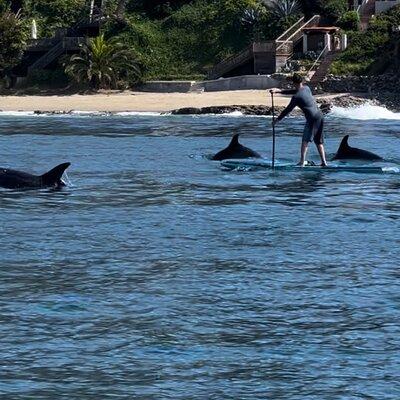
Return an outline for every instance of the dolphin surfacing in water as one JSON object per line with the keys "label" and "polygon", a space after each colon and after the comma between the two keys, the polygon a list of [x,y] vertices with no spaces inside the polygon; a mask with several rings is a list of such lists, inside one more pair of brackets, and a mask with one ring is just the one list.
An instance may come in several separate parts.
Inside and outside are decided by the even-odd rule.
{"label": "dolphin surfacing in water", "polygon": [[57,166],[43,175],[35,175],[15,170],[0,168],[0,187],[11,189],[29,189],[51,187],[61,187],[66,185],[62,180],[62,176],[65,171],[70,165],[69,161],[68,163],[64,163]]}
{"label": "dolphin surfacing in water", "polygon": [[235,134],[232,139],[228,147],[222,150],[213,156],[212,159],[213,160],[221,161],[227,159],[233,159],[256,158],[261,158],[261,156],[256,152],[244,146],[239,143],[239,134]]}
{"label": "dolphin surfacing in water", "polygon": [[349,135],[346,135],[343,139],[336,154],[332,160],[349,159],[356,159],[363,160],[374,161],[383,160],[380,156],[368,151],[356,148],[350,147],[348,143]]}

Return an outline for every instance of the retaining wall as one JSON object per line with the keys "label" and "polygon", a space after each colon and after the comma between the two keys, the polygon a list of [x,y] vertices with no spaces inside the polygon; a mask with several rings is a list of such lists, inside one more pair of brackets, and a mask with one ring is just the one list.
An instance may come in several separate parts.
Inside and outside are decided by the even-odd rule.
{"label": "retaining wall", "polygon": [[247,75],[241,76],[200,82],[190,81],[149,81],[139,87],[138,90],[147,92],[166,93],[178,92],[185,93],[193,91],[204,91],[208,92],[217,91],[248,90],[262,90],[279,87],[284,78],[279,74],[275,74],[273,75]]}

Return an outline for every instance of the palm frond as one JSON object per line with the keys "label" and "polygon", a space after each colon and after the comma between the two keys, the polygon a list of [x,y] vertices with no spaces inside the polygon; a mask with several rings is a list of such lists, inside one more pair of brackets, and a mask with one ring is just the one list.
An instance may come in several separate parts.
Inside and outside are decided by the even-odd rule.
{"label": "palm frond", "polygon": [[137,81],[141,77],[141,72],[135,56],[132,50],[121,43],[111,40],[106,40],[103,34],[97,37],[89,40],[87,44],[82,45],[80,54],[73,55],[65,65],[65,72],[79,83],[85,82],[95,88],[111,88],[117,86],[118,81],[125,80]]}

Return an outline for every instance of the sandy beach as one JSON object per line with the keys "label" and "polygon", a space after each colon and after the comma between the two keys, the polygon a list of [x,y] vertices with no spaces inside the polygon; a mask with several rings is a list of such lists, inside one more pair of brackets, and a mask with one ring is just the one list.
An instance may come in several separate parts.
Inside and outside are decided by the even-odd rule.
{"label": "sandy beach", "polygon": [[[156,93],[134,92],[120,92],[83,95],[26,95],[0,96],[0,110],[5,111],[63,111],[67,112],[72,110],[79,111],[93,111],[116,112],[130,111],[145,112],[165,112],[184,107],[199,107],[233,105],[271,105],[271,98],[268,91],[260,90],[249,90],[247,91],[235,91],[195,93]],[[286,106],[291,98],[287,96],[276,95],[275,106]]]}

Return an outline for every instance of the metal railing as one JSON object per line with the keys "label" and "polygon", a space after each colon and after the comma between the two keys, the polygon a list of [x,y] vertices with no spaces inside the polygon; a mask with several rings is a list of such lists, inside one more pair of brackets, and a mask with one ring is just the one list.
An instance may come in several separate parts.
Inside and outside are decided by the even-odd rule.
{"label": "metal railing", "polygon": [[369,0],[363,0],[361,4],[358,4],[360,5],[356,8],[358,9],[356,10],[359,15],[361,14],[361,12],[366,4],[367,4]]}
{"label": "metal railing", "polygon": [[229,71],[233,66],[237,66],[244,62],[252,56],[253,52],[253,43],[239,53],[231,56],[217,64],[215,67],[210,70],[209,75],[212,79],[218,76],[223,75],[223,73]]}
{"label": "metal railing", "polygon": [[284,37],[288,35],[295,27],[304,21],[304,17],[301,17],[296,23],[290,27],[281,35],[275,40],[278,41],[282,41]]}
{"label": "metal railing", "polygon": [[55,38],[44,38],[40,39],[29,39],[27,42],[27,47],[30,49],[43,48],[47,48],[52,47],[56,44],[58,43],[59,39]]}
{"label": "metal railing", "polygon": [[52,62],[66,51],[69,50],[77,50],[83,44],[87,43],[87,38],[83,37],[66,37],[61,39],[45,54],[33,63],[28,69],[29,73],[30,72],[37,69],[41,69],[46,67]]}
{"label": "metal railing", "polygon": [[[317,26],[320,20],[320,16],[315,14],[312,18],[305,23],[288,37],[288,38],[284,40],[280,39],[283,35],[280,36],[276,41],[277,45],[278,43],[277,51],[287,43],[289,42],[293,42],[299,39],[303,34],[303,29],[304,29],[309,26]],[[294,26],[297,25],[296,23]]]}
{"label": "metal railing", "polygon": [[328,50],[329,46],[328,43],[321,52],[315,61],[312,66],[307,73],[307,75],[308,77],[312,70],[313,71],[315,67],[326,52]]}

